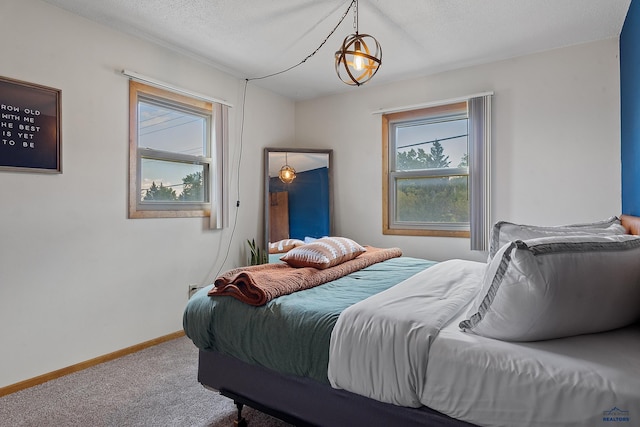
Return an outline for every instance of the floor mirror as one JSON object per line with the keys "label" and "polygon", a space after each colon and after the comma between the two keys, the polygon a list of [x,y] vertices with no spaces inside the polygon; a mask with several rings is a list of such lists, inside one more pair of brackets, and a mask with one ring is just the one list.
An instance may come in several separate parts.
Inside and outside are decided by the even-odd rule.
{"label": "floor mirror", "polygon": [[264,149],[264,235],[265,249],[270,243],[288,239],[296,239],[308,241],[333,234],[333,207],[332,150],[287,148],[268,148]]}

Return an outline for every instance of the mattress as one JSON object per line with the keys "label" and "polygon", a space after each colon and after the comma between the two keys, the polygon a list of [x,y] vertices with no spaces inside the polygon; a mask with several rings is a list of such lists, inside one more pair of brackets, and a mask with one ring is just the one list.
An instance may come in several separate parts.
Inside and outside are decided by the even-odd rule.
{"label": "mattress", "polygon": [[212,286],[205,287],[192,296],[184,312],[183,325],[186,334],[198,348],[207,351],[215,351],[237,358],[242,361],[271,369],[277,372],[307,377],[328,384],[327,371],[329,355],[328,349],[331,333],[340,314],[345,308],[393,286],[409,277],[436,264],[432,261],[408,257],[399,257],[375,264],[323,285],[276,298],[265,305],[257,307],[246,304],[228,296],[208,297],[207,293]]}
{"label": "mattress", "polygon": [[[640,324],[609,332],[536,342],[507,342],[461,332],[458,325],[466,316],[470,303],[466,303],[431,337],[426,359],[406,365],[419,365],[418,403],[453,418],[484,426],[567,426],[640,425]],[[416,274],[434,276],[441,268],[431,268],[435,262],[403,257],[385,261],[318,287],[277,298],[262,307],[250,306],[230,297],[207,297],[207,287],[192,297],[185,311],[184,322],[185,332],[201,350],[209,350],[233,357],[243,362],[285,374],[309,378],[328,386],[327,371],[331,333],[342,313],[348,314],[358,305],[371,306],[387,288],[393,296],[409,285],[410,294],[421,290],[412,284]],[[444,293],[458,299],[462,296],[458,286]],[[421,316],[422,310],[401,309],[400,314]],[[464,269],[453,266],[450,281],[464,273]],[[402,348],[387,341],[383,349]],[[404,301],[405,297],[399,296],[392,301]],[[407,279],[403,286],[390,289]],[[387,310],[372,310],[384,314]],[[373,330],[370,325],[362,331]]]}
{"label": "mattress", "polygon": [[441,331],[437,339],[432,343],[427,370],[428,380],[422,403],[452,417],[486,426],[551,426],[574,427],[613,425],[640,425],[640,324],[609,332],[543,341],[523,343],[506,342],[461,332],[457,324],[465,318],[463,313]]}

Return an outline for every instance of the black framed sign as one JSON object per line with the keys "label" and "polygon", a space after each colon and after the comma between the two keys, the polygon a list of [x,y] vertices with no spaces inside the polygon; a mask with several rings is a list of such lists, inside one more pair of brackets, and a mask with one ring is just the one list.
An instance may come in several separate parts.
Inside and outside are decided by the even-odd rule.
{"label": "black framed sign", "polygon": [[61,91],[57,89],[7,78],[0,76],[0,170],[54,173],[61,173]]}

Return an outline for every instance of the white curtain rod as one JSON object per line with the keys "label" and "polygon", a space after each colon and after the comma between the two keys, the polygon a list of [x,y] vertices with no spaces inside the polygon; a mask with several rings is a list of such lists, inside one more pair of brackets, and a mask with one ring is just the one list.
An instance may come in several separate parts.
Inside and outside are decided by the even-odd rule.
{"label": "white curtain rod", "polygon": [[224,105],[232,108],[233,105],[224,100],[217,99],[181,88],[172,85],[138,73],[124,69],[120,73],[132,79],[166,89],[192,97],[199,99]]}
{"label": "white curtain rod", "polygon": [[399,112],[431,107],[432,107],[459,102],[466,101],[473,98],[491,95],[495,94],[491,91],[487,92],[478,93],[461,97],[454,98],[418,104],[411,105],[407,106],[387,108],[382,108],[376,111],[374,111],[370,114],[383,114]]}

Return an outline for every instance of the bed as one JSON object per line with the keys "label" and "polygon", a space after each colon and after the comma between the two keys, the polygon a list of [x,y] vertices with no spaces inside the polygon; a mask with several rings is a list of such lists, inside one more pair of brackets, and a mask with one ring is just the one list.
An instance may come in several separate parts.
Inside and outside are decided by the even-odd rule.
{"label": "bed", "polygon": [[[295,425],[331,426],[352,425],[464,426],[481,425],[579,426],[620,424],[633,425],[640,420],[640,318],[640,279],[640,238],[640,218],[623,215],[606,221],[558,227],[534,227],[497,222],[487,263],[453,260],[438,263],[394,254],[325,283],[253,304],[228,295],[215,296],[214,283],[192,296],[184,313],[184,330],[199,349],[198,382],[234,400],[239,407],[237,424],[244,424],[240,408],[245,404]],[[579,289],[563,285],[558,292],[531,293],[526,302],[544,298],[545,316],[536,315],[525,302],[514,307],[505,303],[514,291],[512,272],[534,268],[531,259],[548,264],[554,280],[567,281],[557,270],[578,261],[580,268],[565,274],[581,275]],[[567,294],[586,307],[582,312],[560,309]],[[538,285],[536,273],[531,273],[526,284],[529,292]],[[500,319],[515,315],[508,310],[517,311],[518,319],[501,326]],[[362,262],[362,255],[342,263]],[[604,274],[601,265],[616,265]],[[303,270],[281,265],[277,268]],[[606,293],[597,287],[605,283]]]}

